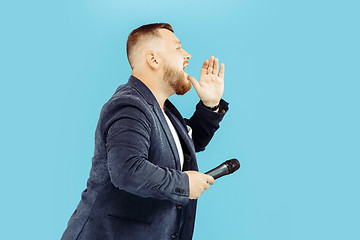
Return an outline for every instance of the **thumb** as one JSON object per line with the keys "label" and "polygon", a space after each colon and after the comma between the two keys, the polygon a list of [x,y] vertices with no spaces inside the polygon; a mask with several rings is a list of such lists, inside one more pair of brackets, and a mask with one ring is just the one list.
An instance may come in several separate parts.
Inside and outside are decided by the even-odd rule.
{"label": "thumb", "polygon": [[198,89],[200,85],[199,86],[199,82],[193,77],[191,76],[188,76],[188,80],[191,82],[195,89]]}
{"label": "thumb", "polygon": [[205,174],[207,178],[207,182],[211,184],[212,185],[213,185],[215,181],[213,177],[209,175]]}

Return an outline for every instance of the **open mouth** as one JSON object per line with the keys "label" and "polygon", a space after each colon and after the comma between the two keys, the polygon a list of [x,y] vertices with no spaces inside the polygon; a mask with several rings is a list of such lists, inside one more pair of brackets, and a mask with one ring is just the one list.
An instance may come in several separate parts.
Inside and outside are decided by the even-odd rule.
{"label": "open mouth", "polygon": [[189,75],[185,72],[185,68],[188,67],[189,63],[188,65],[188,62],[185,62],[183,66],[184,74],[185,78],[188,79]]}

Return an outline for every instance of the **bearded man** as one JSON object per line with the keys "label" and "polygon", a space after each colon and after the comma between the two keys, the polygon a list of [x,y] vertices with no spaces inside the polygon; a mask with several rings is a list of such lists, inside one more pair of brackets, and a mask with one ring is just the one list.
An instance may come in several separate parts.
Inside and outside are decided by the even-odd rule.
{"label": "bearded man", "polygon": [[[195,152],[203,151],[218,128],[221,120],[228,109],[228,103],[222,99],[224,87],[224,64],[219,65],[218,59],[212,56],[202,66],[199,81],[184,72],[191,55],[183,49],[171,26],[165,23],[142,25],[130,33],[127,43],[127,53],[132,73],[127,83],[119,86],[114,94],[102,108],[95,134],[95,151],[92,160],[92,166],[86,188],[82,193],[80,202],[71,217],[62,239],[111,240],[115,239],[124,240],[153,240],[176,239],[188,240],[192,238],[194,226],[197,198],[215,182],[211,176],[198,172]],[[184,119],[168,99],[173,94],[183,95],[190,90],[193,85],[200,99],[195,112],[190,119]]]}

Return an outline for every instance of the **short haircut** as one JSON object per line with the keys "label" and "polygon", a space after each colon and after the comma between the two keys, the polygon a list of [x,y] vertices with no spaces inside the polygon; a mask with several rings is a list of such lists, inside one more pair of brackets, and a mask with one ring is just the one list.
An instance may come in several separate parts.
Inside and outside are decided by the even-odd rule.
{"label": "short haircut", "polygon": [[159,38],[160,36],[158,32],[158,29],[162,29],[161,28],[169,30],[174,33],[174,31],[171,25],[167,23],[152,23],[154,24],[149,24],[141,26],[133,30],[129,35],[127,41],[127,45],[126,47],[128,60],[131,67],[133,69],[134,67],[132,62],[133,58],[132,54],[134,53],[134,49],[136,49],[138,43],[145,38]]}

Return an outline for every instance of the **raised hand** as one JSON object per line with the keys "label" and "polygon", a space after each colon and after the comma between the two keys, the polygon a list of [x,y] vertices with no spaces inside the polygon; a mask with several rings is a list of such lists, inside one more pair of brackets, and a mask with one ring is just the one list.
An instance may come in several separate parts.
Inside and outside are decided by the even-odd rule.
{"label": "raised hand", "polygon": [[200,81],[197,81],[194,77],[190,76],[188,78],[191,82],[195,89],[199,97],[204,104],[204,105],[209,107],[213,107],[219,104],[220,100],[222,97],[224,89],[224,74],[225,68],[224,63],[221,63],[219,71],[219,63],[218,59],[213,56],[211,56],[209,60],[205,60],[201,70],[200,77]]}

